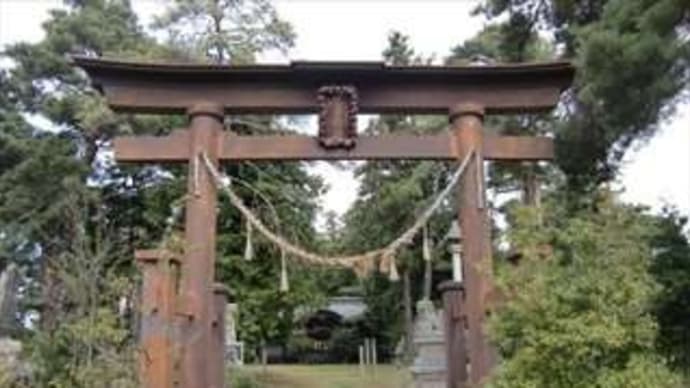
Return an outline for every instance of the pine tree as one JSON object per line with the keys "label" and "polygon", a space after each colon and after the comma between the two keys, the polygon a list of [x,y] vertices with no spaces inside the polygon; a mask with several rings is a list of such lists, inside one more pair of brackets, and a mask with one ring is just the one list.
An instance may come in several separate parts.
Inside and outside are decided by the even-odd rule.
{"label": "pine tree", "polygon": [[284,52],[294,45],[295,35],[291,25],[280,18],[272,4],[266,0],[177,0],[154,22],[154,27],[165,32],[170,43],[174,46],[186,48],[194,59],[204,58],[212,62],[239,64],[256,62],[256,55],[268,50],[275,49]]}
{"label": "pine tree", "polygon": [[687,84],[690,45],[684,35],[690,23],[690,6],[685,0],[660,0],[557,1],[487,0],[478,10],[492,19],[504,16],[509,20],[500,27],[507,32],[506,46],[518,47],[514,42],[528,42],[529,38],[539,31],[548,31],[554,34],[560,56],[574,61],[579,70],[574,87],[566,101],[560,125],[553,126],[559,144],[557,161],[567,176],[570,187],[582,193],[614,178],[626,150],[635,143],[647,139],[657,131],[658,125],[671,112],[679,94]]}

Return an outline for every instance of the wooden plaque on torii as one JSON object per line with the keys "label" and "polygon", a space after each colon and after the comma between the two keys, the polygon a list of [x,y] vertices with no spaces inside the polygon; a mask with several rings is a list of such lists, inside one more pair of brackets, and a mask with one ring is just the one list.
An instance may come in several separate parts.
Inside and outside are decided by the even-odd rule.
{"label": "wooden plaque on torii", "polygon": [[[162,388],[179,375],[179,386],[185,388],[222,388],[222,354],[213,347],[214,301],[213,291],[216,220],[216,190],[208,173],[198,164],[200,152],[208,154],[213,163],[240,161],[422,159],[456,161],[472,150],[476,153],[462,178],[458,194],[459,217],[464,236],[465,293],[458,293],[467,322],[469,335],[466,341],[451,341],[467,344],[467,349],[450,349],[449,368],[466,368],[465,359],[470,361],[468,381],[447,381],[450,388],[480,383],[490,372],[493,355],[482,326],[490,307],[486,303],[491,290],[491,248],[484,188],[484,160],[536,161],[553,159],[553,142],[550,138],[488,135],[483,130],[484,114],[544,112],[555,107],[561,93],[572,81],[575,69],[567,62],[492,66],[448,67],[436,66],[390,66],[377,62],[294,62],[289,65],[229,66],[145,63],[75,57],[74,62],[86,72],[115,111],[137,113],[187,113],[190,126],[164,137],[138,136],[117,137],[114,141],[115,157],[118,162],[155,163],[190,163],[185,231],[185,256],[180,261],[180,288],[159,297],[170,322],[150,320],[155,324],[176,326],[175,335],[166,337],[164,342],[142,339],[150,365],[141,372],[148,388]],[[224,130],[223,117],[227,114],[320,114],[318,137],[293,135],[243,136]],[[405,114],[446,114],[451,122],[450,130],[436,135],[356,136],[356,113]],[[177,348],[180,354],[161,354]],[[460,372],[448,376],[466,376]],[[148,327],[149,334],[158,332]]]}

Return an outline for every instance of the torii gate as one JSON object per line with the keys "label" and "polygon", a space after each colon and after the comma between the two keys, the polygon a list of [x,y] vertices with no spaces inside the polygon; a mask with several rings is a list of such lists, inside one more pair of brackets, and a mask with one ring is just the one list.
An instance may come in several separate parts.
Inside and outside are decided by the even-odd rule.
{"label": "torii gate", "polygon": [[[219,388],[223,386],[223,347],[213,341],[218,324],[217,296],[213,286],[216,239],[216,189],[208,173],[199,162],[199,154],[206,153],[216,165],[221,162],[296,160],[362,160],[397,159],[460,160],[474,149],[475,155],[462,177],[458,195],[459,220],[464,236],[465,293],[456,293],[465,316],[452,318],[468,322],[469,383],[479,383],[489,374],[493,356],[482,327],[488,310],[487,297],[491,289],[491,245],[485,198],[483,160],[535,161],[553,159],[553,142],[550,138],[489,135],[482,130],[484,114],[541,112],[553,109],[562,91],[571,84],[575,69],[567,62],[492,66],[449,67],[435,66],[390,66],[377,62],[294,62],[289,65],[232,66],[144,63],[74,57],[75,64],[85,70],[116,112],[188,114],[190,126],[165,137],[144,136],[115,138],[115,159],[120,162],[155,163],[189,163],[185,226],[186,250],[183,258],[164,261],[180,271],[148,266],[143,298],[142,379],[146,388]],[[224,114],[269,114],[320,114],[319,136],[242,136],[223,130]],[[402,135],[358,137],[356,133],[356,113],[448,114],[452,129],[437,135],[418,136]],[[465,386],[466,366],[465,349],[455,349],[457,341],[447,340],[449,387]],[[155,262],[162,258],[160,253],[142,252],[138,259]],[[179,290],[169,276],[178,271],[180,275]],[[459,335],[464,335],[463,325],[455,325]]]}

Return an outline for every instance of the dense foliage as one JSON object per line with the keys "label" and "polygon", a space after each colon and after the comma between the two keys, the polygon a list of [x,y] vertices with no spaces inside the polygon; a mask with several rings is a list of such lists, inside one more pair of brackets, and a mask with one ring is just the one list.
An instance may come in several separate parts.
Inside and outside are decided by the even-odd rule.
{"label": "dense foliage", "polygon": [[620,204],[606,195],[597,200],[597,211],[565,216],[563,209],[550,200],[541,208],[518,207],[512,211],[513,224],[508,236],[514,248],[522,254],[519,264],[502,266],[498,279],[506,301],[493,318],[492,331],[503,360],[497,372],[494,387],[680,387],[680,378],[671,372],[664,359],[656,350],[657,341],[663,337],[653,312],[663,290],[653,275],[652,268],[656,262],[653,241],[659,233],[655,218],[644,215],[640,210]]}
{"label": "dense foliage", "polygon": [[[494,319],[494,335],[504,360],[495,378],[495,386],[602,386],[678,386],[678,378],[669,368],[687,372],[687,352],[683,351],[688,335],[688,307],[682,300],[688,289],[685,278],[690,257],[687,250],[688,237],[683,230],[684,221],[673,213],[653,216],[600,197],[602,186],[616,177],[622,157],[631,145],[646,140],[671,111],[687,84],[689,47],[687,37],[689,3],[681,1],[490,1],[485,1],[476,11],[494,21],[475,37],[452,49],[451,62],[506,62],[561,59],[573,60],[578,70],[577,79],[558,110],[549,115],[505,117],[487,120],[487,125],[504,132],[539,133],[556,137],[558,171],[535,166],[504,166],[494,163],[490,170],[491,184],[499,191],[522,189],[524,202],[538,207],[505,213],[510,221],[507,231],[510,253],[521,252],[524,258],[518,267],[502,265],[500,248],[497,260],[509,301]],[[540,190],[548,200],[540,209]]]}
{"label": "dense foliage", "polygon": [[477,10],[491,19],[506,18],[500,26],[503,36],[500,46],[517,54],[511,56],[517,60],[530,59],[526,55],[531,42],[537,33],[550,33],[554,35],[558,56],[575,62],[578,68],[576,83],[559,114],[562,123],[554,127],[559,143],[558,164],[567,175],[570,189],[580,191],[596,188],[597,184],[614,178],[625,151],[633,144],[654,134],[659,124],[671,111],[680,91],[687,86],[690,49],[687,36],[690,25],[690,5],[684,0],[614,0],[590,1],[488,0]]}

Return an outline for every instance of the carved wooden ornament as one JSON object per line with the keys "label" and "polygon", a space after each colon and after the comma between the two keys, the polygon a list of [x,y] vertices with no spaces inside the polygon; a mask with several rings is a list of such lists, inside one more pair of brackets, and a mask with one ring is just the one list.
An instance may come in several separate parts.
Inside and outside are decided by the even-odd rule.
{"label": "carved wooden ornament", "polygon": [[321,146],[327,149],[335,149],[339,148],[350,149],[356,145],[357,129],[357,114],[358,110],[356,89],[351,86],[324,86],[319,89],[317,98],[321,109],[319,116],[319,130],[318,139]]}

